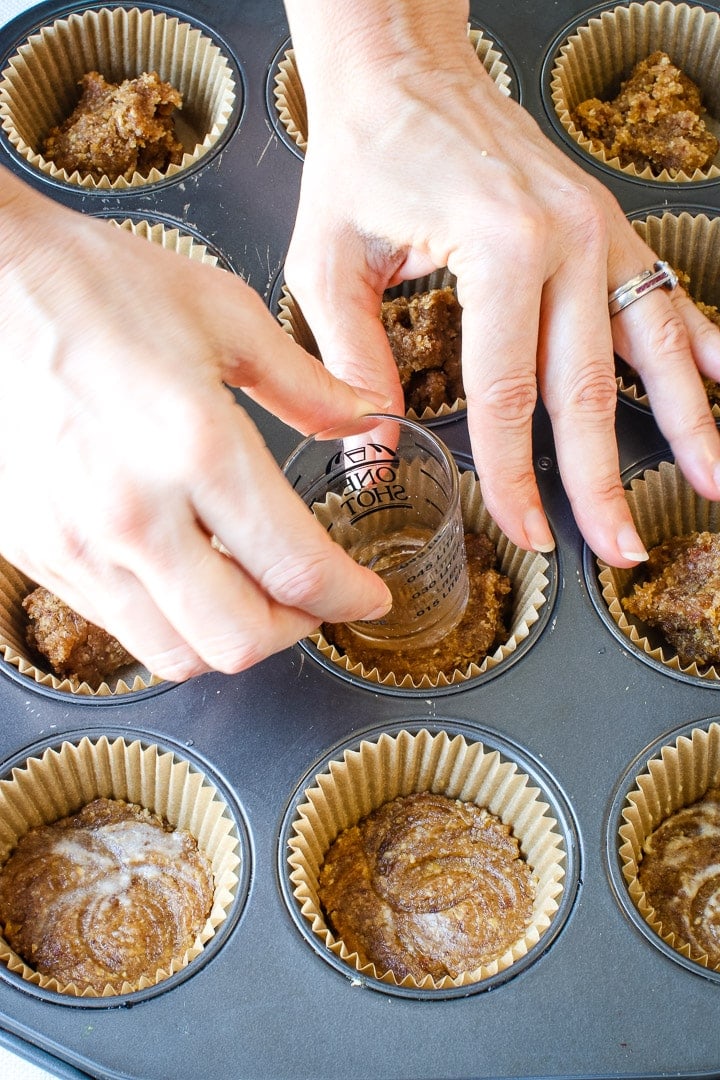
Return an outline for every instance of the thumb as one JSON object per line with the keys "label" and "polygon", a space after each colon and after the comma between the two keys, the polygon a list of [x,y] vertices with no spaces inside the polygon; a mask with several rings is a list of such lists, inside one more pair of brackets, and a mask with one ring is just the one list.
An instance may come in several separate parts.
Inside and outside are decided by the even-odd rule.
{"label": "thumb", "polygon": [[290,426],[306,434],[347,425],[370,412],[387,411],[392,402],[391,396],[383,390],[376,392],[371,388],[355,389],[334,375],[318,360],[307,352],[289,336],[272,316],[257,293],[238,279],[232,279],[233,286],[242,285],[244,293],[240,303],[234,290],[232,300],[232,318],[226,322],[225,334],[232,342],[219,351],[226,357],[221,366],[223,381],[244,391],[255,401]]}
{"label": "thumb", "polygon": [[404,397],[395,361],[380,316],[384,286],[368,267],[361,238],[341,230],[320,237],[318,233],[309,242],[307,231],[295,228],[285,265],[285,281],[311,329],[326,368],[365,395],[368,391],[385,398],[385,404],[377,410],[405,415]]}

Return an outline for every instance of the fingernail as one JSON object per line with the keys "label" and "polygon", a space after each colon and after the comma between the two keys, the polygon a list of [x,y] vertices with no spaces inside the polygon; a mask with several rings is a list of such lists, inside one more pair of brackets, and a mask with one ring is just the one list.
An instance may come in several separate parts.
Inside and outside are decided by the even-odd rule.
{"label": "fingernail", "polygon": [[383,602],[361,617],[362,621],[368,621],[382,618],[389,612],[392,606],[392,595],[388,589],[385,600]]}
{"label": "fingernail", "polygon": [[537,508],[532,508],[526,513],[523,523],[524,530],[531,550],[541,553],[549,553],[555,549],[555,542],[543,512]]}
{"label": "fingernail", "polygon": [[713,478],[715,486],[720,494],[720,462],[713,468]]}
{"label": "fingernail", "polygon": [[392,403],[392,397],[385,393],[369,389],[365,387],[352,386],[352,388],[359,398],[365,401],[379,411],[386,411]]}
{"label": "fingernail", "polygon": [[643,544],[634,527],[627,525],[620,530],[617,536],[618,549],[623,557],[634,562],[646,561],[648,558],[648,554]]}

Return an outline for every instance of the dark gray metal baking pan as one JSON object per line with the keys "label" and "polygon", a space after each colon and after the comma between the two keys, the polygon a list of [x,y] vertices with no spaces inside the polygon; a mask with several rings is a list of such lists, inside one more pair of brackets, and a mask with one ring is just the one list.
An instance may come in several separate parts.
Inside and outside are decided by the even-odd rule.
{"label": "dark gray metal baking pan", "polygon": [[[321,1080],[482,1080],[486,1078],[608,1078],[711,1077],[720,1075],[720,986],[669,958],[637,931],[612,890],[606,854],[608,817],[616,788],[632,761],[666,733],[717,714],[714,690],[672,679],[650,668],[608,631],[589,594],[583,567],[583,546],[560,483],[550,426],[540,405],[534,423],[536,473],[557,542],[557,592],[548,624],[522,658],[497,677],[447,697],[389,695],[337,678],[296,646],[237,676],[208,675],[148,697],[127,696],[121,705],[86,709],[66,696],[47,696],[0,673],[0,762],[47,737],[95,731],[104,724],[187,747],[223,778],[243,812],[254,869],[242,916],[212,960],[166,992],[128,1007],[90,1008],[43,1000],[0,978],[0,1039],[61,1076],[85,1075],[106,1080]],[[283,897],[277,861],[284,814],[302,777],[335,747],[367,731],[410,721],[439,726],[447,716],[470,731],[490,731],[540,765],[566,800],[576,829],[581,877],[571,909],[550,948],[517,974],[486,992],[442,1000],[415,1000],[374,991],[336,971],[300,934]],[[123,193],[87,192],[48,182],[19,162],[0,134],[0,160],[50,196],[85,213],[113,216],[162,214],[198,234],[267,299],[283,267],[298,195],[302,161],[278,135],[267,101],[268,74],[289,32],[280,0],[177,0],[165,9],[197,24],[227,47],[242,83],[244,105],[230,136],[219,149],[175,182]],[[471,2],[471,19],[510,50],[525,106],[552,140],[613,190],[628,215],[659,204],[720,210],[720,184],[652,187],[600,169],[567,146],[548,116],[543,91],[543,68],[564,29],[599,8],[572,1]],[[620,401],[616,412],[622,469],[669,451],[652,417]],[[54,18],[91,5],[48,1],[0,29],[0,68],[30,32]],[[298,435],[254,406],[246,405],[280,463],[299,441]],[[460,419],[443,426],[440,433],[456,456],[470,455],[466,424]]]}

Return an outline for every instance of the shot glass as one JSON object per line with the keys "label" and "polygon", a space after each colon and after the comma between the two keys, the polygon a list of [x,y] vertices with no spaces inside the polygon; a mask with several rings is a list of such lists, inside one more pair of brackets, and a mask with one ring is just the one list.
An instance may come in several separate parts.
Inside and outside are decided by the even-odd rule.
{"label": "shot glass", "polygon": [[376,571],[386,583],[393,597],[392,608],[384,618],[346,624],[360,638],[377,646],[389,648],[428,646],[444,637],[460,620],[468,600],[469,586],[457,466],[446,447],[435,435],[410,419],[378,414],[364,418],[363,429],[350,435],[338,433],[308,436],[284,463],[283,471],[297,493],[331,535],[357,562]]}

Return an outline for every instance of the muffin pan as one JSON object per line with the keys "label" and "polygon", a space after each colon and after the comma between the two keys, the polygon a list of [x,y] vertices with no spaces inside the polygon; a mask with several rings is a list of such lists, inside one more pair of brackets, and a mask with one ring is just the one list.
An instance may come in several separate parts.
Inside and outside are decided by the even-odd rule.
{"label": "muffin pan", "polygon": [[[720,1003],[718,978],[662,942],[637,912],[619,861],[625,801],[650,758],[695,728],[707,729],[719,711],[718,680],[670,677],[605,617],[595,558],[584,549],[560,482],[548,417],[539,405],[534,424],[536,473],[557,542],[541,616],[507,662],[451,691],[391,692],[336,672],[305,645],[296,646],[237,676],[207,675],[186,684],[82,701],[0,660],[0,779],[44,748],[105,736],[161,746],[209,777],[228,803],[241,845],[241,877],[236,905],[202,955],[151,993],[94,1001],[63,998],[0,967],[0,1040],[62,1076],[208,1078],[426,1078],[715,1076],[720,1058],[720,1032],[713,1021]],[[564,850],[564,876],[557,910],[537,942],[505,970],[471,986],[421,993],[395,988],[352,968],[314,932],[295,896],[288,841],[306,789],[339,755],[406,730],[484,744],[529,776],[557,822]],[[303,157],[282,133],[271,92],[278,65],[290,42],[281,0],[243,0],[235,4],[185,0],[169,7],[149,2],[142,9],[176,18],[216,44],[233,78],[235,97],[225,129],[212,146],[185,169],[138,188],[86,188],[41,171],[0,131],[1,161],[42,191],[85,214],[179,230],[257,288],[276,315]],[[554,142],[610,187],[633,219],[675,210],[720,215],[720,181],[650,182],[609,169],[568,139],[554,111],[549,82],[557,54],[568,34],[617,4],[587,8],[573,1],[481,5],[472,0],[471,24],[493,42],[512,72],[512,90]],[[673,458],[650,413],[620,397],[616,416],[621,465],[628,479]],[[51,2],[23,14],[0,31],[0,72],[27,39],[58,19],[119,4]],[[283,461],[300,437],[250,404],[249,410],[279,461]],[[449,417],[438,431],[465,469],[471,461],[465,418]]]}

